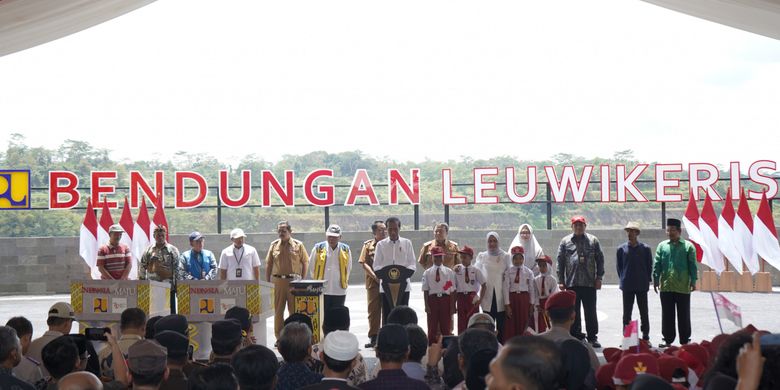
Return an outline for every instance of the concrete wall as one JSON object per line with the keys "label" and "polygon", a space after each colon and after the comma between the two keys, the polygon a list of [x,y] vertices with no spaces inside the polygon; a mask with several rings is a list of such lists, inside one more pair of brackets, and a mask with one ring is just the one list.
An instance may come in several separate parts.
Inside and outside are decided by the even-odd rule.
{"label": "concrete wall", "polygon": [[[41,238],[0,238],[0,294],[11,295],[69,293],[69,280],[88,278],[88,268],[78,254],[78,237],[43,237]],[[625,241],[625,233],[621,230],[588,230],[600,239],[605,256],[605,284],[616,284],[615,257],[616,247]],[[462,245],[466,244],[473,247],[478,251],[484,250],[486,231],[464,231],[452,230],[449,238]],[[536,230],[535,234],[547,254],[554,258],[560,239],[570,232],[558,230]],[[370,238],[370,232],[345,232],[342,240],[353,249],[353,257],[356,262],[363,242]],[[263,257],[271,241],[277,238],[275,234],[248,234],[247,243],[256,247]],[[221,235],[206,235],[206,248],[217,254],[230,244],[227,234]],[[666,238],[663,229],[649,229],[642,232],[639,239],[654,248],[661,241]],[[402,231],[401,235],[412,240],[417,252],[424,242],[432,238],[432,233],[428,231]],[[303,241],[309,249],[317,242],[324,240],[324,233],[295,233],[295,238]],[[363,270],[355,263],[350,278],[350,284],[361,284],[364,280]],[[171,243],[184,251],[189,247],[187,236],[183,235],[171,236]],[[516,232],[500,230],[502,248],[506,249]],[[773,285],[780,286],[780,272],[767,266],[772,273]],[[421,272],[419,268],[413,280],[419,280]]]}

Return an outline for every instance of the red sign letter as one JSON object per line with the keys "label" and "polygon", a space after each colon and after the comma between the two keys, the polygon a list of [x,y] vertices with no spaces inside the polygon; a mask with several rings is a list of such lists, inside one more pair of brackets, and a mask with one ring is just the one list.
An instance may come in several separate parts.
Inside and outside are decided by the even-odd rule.
{"label": "red sign letter", "polygon": [[247,204],[250,198],[251,190],[251,171],[247,170],[243,170],[241,173],[242,180],[241,181],[241,197],[237,200],[231,199],[228,190],[228,170],[219,170],[219,197],[222,203],[228,207],[235,208],[241,207]]}
{"label": "red sign letter", "polygon": [[412,177],[412,183],[411,188],[397,169],[388,169],[388,178],[389,184],[388,189],[389,205],[398,205],[398,188],[400,187],[411,204],[416,205],[420,204],[419,181],[420,168],[414,168],[409,171]]}
{"label": "red sign letter", "polygon": [[304,193],[306,198],[309,203],[315,206],[325,207],[335,205],[334,186],[330,185],[317,186],[317,192],[324,195],[324,197],[319,197],[314,194],[314,181],[320,177],[333,177],[333,171],[328,169],[320,169],[314,171],[307,175],[304,181]]}
{"label": "red sign letter", "polygon": [[282,188],[280,183],[272,172],[268,170],[264,170],[262,173],[262,187],[263,191],[262,204],[263,207],[269,207],[271,204],[270,197],[272,188],[286,207],[294,207],[294,171],[290,170],[285,171],[285,188]]}
{"label": "red sign letter", "polygon": [[157,171],[154,173],[155,177],[155,190],[153,191],[149,185],[138,171],[130,171],[130,203],[133,208],[139,207],[139,198],[138,194],[139,190],[139,185],[145,197],[149,198],[151,204],[156,205],[159,200],[164,200],[163,191],[164,186],[163,182],[164,178],[164,171]]}
{"label": "red sign letter", "polygon": [[[177,171],[175,174],[175,208],[179,208],[184,209],[198,207],[203,203],[208,193],[208,189],[206,181],[204,177],[196,172],[184,171]],[[184,182],[186,180],[193,180],[197,185],[197,194],[193,200],[185,200],[184,195],[185,188]]]}
{"label": "red sign letter", "polygon": [[[91,197],[95,208],[101,208],[104,202],[101,200],[105,197],[101,194],[114,194],[115,190],[115,185],[102,185],[101,183],[102,179],[116,179],[117,175],[116,171],[93,171],[91,174]],[[117,201],[105,201],[109,209],[113,209],[117,208]]]}
{"label": "red sign letter", "polygon": [[348,197],[344,205],[347,206],[353,206],[357,197],[359,196],[368,198],[370,205],[380,205],[369,177],[365,169],[358,169],[355,174]]}
{"label": "red sign letter", "polygon": [[[79,182],[77,175],[68,171],[49,171],[49,209],[69,209],[75,207],[78,203],[80,199],[80,195],[77,189]],[[66,194],[69,198],[65,201],[60,200],[60,194]],[[67,184],[61,185],[60,181],[65,180]]]}

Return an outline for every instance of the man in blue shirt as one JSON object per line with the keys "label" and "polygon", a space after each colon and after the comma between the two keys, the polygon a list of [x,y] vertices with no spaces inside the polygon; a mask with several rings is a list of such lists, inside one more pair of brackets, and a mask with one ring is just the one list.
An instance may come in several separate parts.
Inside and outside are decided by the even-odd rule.
{"label": "man in blue shirt", "polygon": [[199,232],[195,231],[190,234],[189,238],[191,249],[182,253],[180,257],[180,268],[187,280],[209,280],[216,279],[217,264],[214,254],[210,251],[204,249],[204,236]]}
{"label": "man in blue shirt", "polygon": [[643,339],[649,341],[649,326],[647,297],[650,283],[652,283],[652,270],[653,256],[650,247],[639,241],[640,227],[637,222],[629,222],[624,229],[628,238],[627,242],[617,248],[617,273],[619,277],[623,300],[623,327],[631,322],[634,300],[636,298],[640,314]]}

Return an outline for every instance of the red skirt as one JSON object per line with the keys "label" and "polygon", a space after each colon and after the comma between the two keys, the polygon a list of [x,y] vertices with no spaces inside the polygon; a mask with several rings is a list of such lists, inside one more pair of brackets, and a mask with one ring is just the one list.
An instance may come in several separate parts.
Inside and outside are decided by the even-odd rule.
{"label": "red skirt", "polygon": [[505,319],[504,340],[508,340],[517,335],[522,335],[527,329],[529,322],[530,296],[528,292],[513,292],[509,294],[511,311],[511,317]]}

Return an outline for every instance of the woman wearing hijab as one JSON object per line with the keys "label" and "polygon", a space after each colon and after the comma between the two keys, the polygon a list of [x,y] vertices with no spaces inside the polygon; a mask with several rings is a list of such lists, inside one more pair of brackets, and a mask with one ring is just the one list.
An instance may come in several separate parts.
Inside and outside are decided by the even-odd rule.
{"label": "woman wearing hijab", "polygon": [[[521,224],[517,233],[509,247],[510,248],[517,246],[523,247],[525,251],[526,264],[531,268],[530,264],[534,264],[532,268],[534,276],[539,276],[539,269],[537,264],[536,266],[536,260],[544,256],[543,250],[533,233],[532,227],[528,224]],[[548,274],[552,268],[553,267],[548,267]]]}
{"label": "woman wearing hijab", "polygon": [[486,291],[481,304],[483,311],[493,317],[496,322],[496,327],[498,334],[498,340],[503,343],[503,334],[505,315],[504,309],[505,305],[503,294],[503,273],[509,268],[511,261],[510,255],[501,249],[499,245],[499,235],[495,232],[491,232],[487,234],[487,250],[479,253],[476,259],[475,266],[479,268],[486,277]]}

